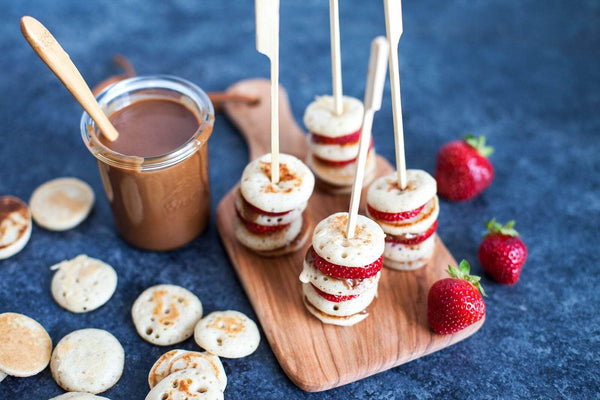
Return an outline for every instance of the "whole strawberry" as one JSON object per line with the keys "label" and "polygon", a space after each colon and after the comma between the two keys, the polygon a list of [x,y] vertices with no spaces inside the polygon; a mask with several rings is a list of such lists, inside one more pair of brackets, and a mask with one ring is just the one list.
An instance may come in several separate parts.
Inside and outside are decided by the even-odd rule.
{"label": "whole strawberry", "polygon": [[453,266],[449,266],[448,272],[451,277],[439,280],[433,284],[429,291],[427,307],[429,324],[434,332],[441,334],[453,334],[482,319],[485,313],[486,308],[482,297],[485,293],[479,282],[480,277],[469,275],[470,265],[466,260],[462,260],[458,269]]}
{"label": "whole strawberry", "polygon": [[478,139],[468,134],[463,140],[458,140],[447,143],[441,147],[437,155],[437,163],[435,172],[438,194],[450,201],[461,201],[468,200],[477,196],[491,184],[494,176],[494,169],[487,157],[492,154],[493,148],[485,145],[485,137],[481,135]]}
{"label": "whole strawberry", "polygon": [[519,233],[514,229],[515,221],[509,221],[504,227],[493,219],[484,225],[489,229],[484,235],[484,239],[480,245],[478,251],[478,256],[481,264],[486,272],[497,282],[510,285],[515,284],[519,279],[522,268],[527,256],[527,249],[522,240],[518,237]]}

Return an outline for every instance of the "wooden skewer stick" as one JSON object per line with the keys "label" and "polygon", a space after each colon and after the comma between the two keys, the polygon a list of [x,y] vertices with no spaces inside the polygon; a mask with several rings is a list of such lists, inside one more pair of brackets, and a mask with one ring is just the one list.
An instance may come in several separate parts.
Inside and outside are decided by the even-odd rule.
{"label": "wooden skewer stick", "polygon": [[38,21],[32,17],[28,16],[24,16],[21,20],[21,30],[23,35],[33,49],[59,79],[95,122],[104,135],[108,140],[113,141],[118,138],[118,133],[100,107],[90,89],[68,55],[48,30]]}
{"label": "wooden skewer stick", "polygon": [[365,109],[359,142],[359,150],[356,165],[356,170],[355,177],[352,188],[346,237],[350,240],[354,236],[366,163],[371,136],[371,132],[374,114],[381,106],[386,73],[388,50],[388,45],[385,37],[380,36],[372,40],[364,102]]}
{"label": "wooden skewer stick", "polygon": [[330,0],[330,33],[331,49],[332,71],[333,94],[335,115],[341,115],[343,112],[343,95],[342,84],[340,40],[339,15],[339,11],[338,0]]}
{"label": "wooden skewer stick", "polygon": [[255,4],[256,22],[256,45],[257,51],[267,56],[270,61],[271,89],[271,182],[276,185],[279,181],[279,93],[278,89],[279,71],[279,0],[256,0]]}
{"label": "wooden skewer stick", "polygon": [[398,56],[398,44],[403,31],[401,0],[384,0],[384,5],[387,36],[389,44],[389,66],[393,113],[394,130],[396,161],[396,167],[398,183],[401,190],[405,189],[407,185],[403,127],[399,69]]}

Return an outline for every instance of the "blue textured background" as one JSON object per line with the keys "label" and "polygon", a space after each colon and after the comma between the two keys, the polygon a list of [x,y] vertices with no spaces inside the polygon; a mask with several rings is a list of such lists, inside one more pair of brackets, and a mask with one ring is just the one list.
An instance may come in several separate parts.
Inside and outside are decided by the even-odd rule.
{"label": "blue textured background", "polygon": [[[537,398],[600,399],[600,290],[598,245],[600,238],[600,1],[491,0],[483,2],[460,0],[404,1],[404,34],[399,47],[408,166],[433,172],[436,151],[443,143],[468,133],[485,134],[497,150],[491,157],[497,173],[494,183],[480,198],[463,204],[443,203],[438,231],[455,258],[471,260],[476,272],[482,272],[476,254],[484,221],[494,216],[503,221],[514,218],[530,252],[519,283],[513,287],[500,286],[484,276],[483,283],[488,293],[486,323],[475,336],[448,349],[341,388],[318,394],[305,394],[285,377],[265,340],[251,357],[223,361],[229,377],[226,398],[324,398],[328,399],[385,398],[425,399],[430,398]],[[126,351],[126,365],[121,381],[104,395],[114,399],[142,399],[147,390],[146,375],[154,360],[167,349],[150,345],[136,335],[128,310],[142,289],[162,281],[186,286],[199,296],[207,311],[232,308],[255,316],[223,249],[212,220],[207,232],[182,250],[166,253],[142,252],[128,246],[117,238],[94,160],[81,141],[78,125],[81,109],[27,45],[19,31],[19,17],[27,13],[40,19],[57,37],[91,85],[118,71],[109,60],[115,52],[128,56],[140,74],[167,73],[187,78],[209,91],[221,90],[237,80],[268,75],[268,61],[255,51],[253,2],[249,1],[151,0],[97,1],[1,1],[0,7],[0,194],[13,194],[26,200],[40,183],[61,176],[76,176],[92,184],[98,199],[91,216],[76,229],[58,234],[35,226],[30,243],[18,256],[0,262],[0,312],[13,311],[31,315],[46,327],[55,343],[72,330],[87,327],[106,328],[120,340]],[[281,1],[281,84],[287,88],[297,120],[314,95],[330,91],[328,8],[326,0]],[[114,265],[120,277],[116,294],[103,308],[78,316],[61,309],[50,297],[51,264],[84,252]],[[341,0],[342,60],[345,93],[362,98],[370,39],[385,32],[381,1]],[[239,178],[248,156],[245,144],[224,116],[218,115],[210,146],[213,207]],[[47,369],[34,378],[8,378],[0,384],[0,399],[46,399],[62,392]],[[378,152],[393,161],[392,118],[388,86],[382,110],[375,116],[374,133]],[[191,339],[180,347],[197,348]]]}

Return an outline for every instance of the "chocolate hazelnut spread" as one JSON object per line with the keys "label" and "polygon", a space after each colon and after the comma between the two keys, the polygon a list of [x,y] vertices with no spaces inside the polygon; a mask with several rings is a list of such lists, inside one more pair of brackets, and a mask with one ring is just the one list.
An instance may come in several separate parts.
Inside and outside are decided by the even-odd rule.
{"label": "chocolate hazelnut spread", "polygon": [[210,212],[210,200],[207,141],[212,131],[214,112],[209,100],[201,90],[190,83],[175,77],[158,76],[154,77],[138,77],[125,80],[110,87],[98,99],[105,109],[111,121],[120,134],[116,141],[109,141],[93,128],[92,122],[85,113],[82,122],[82,135],[87,146],[97,159],[100,173],[107,197],[110,203],[117,229],[122,238],[134,246],[149,250],[170,250],[185,245],[196,237],[206,227]]}

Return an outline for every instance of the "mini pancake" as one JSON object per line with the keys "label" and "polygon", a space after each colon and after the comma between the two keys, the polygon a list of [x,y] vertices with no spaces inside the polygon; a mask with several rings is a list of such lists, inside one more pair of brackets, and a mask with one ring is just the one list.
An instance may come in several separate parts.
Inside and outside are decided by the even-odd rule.
{"label": "mini pancake", "polygon": [[202,316],[202,305],[200,301],[193,293],[179,286],[163,284],[151,287],[142,292],[134,303],[131,311],[134,324],[139,335],[150,343],[162,346],[166,346],[182,342],[192,336],[196,324]]}
{"label": "mini pancake", "polygon": [[379,225],[367,217],[360,215],[357,216],[356,232],[352,239],[346,239],[346,230],[348,219],[348,212],[339,212],[331,215],[320,222],[315,228],[312,239],[312,245],[318,255],[331,263],[348,267],[363,267],[379,259],[383,253],[385,234]]}
{"label": "mini pancake", "polygon": [[408,234],[418,234],[425,233],[435,222],[439,214],[439,204],[438,197],[434,196],[431,200],[426,203],[423,209],[419,214],[412,218],[395,222],[389,222],[375,219],[367,209],[367,216],[376,220],[385,233],[396,236]]}
{"label": "mini pancake", "polygon": [[436,235],[434,234],[422,242],[414,245],[407,245],[399,243],[387,242],[386,241],[384,255],[384,266],[398,270],[412,270],[417,269],[425,265],[431,259],[435,246]]}
{"label": "mini pancake", "polygon": [[280,181],[275,185],[271,183],[271,154],[268,153],[249,163],[244,170],[240,182],[240,189],[244,199],[254,206],[261,210],[278,213],[292,210],[307,202],[312,193],[314,186],[314,175],[304,163],[295,157],[287,154],[279,153],[280,169]]}
{"label": "mini pancake", "polygon": [[245,219],[254,223],[265,226],[274,226],[288,224],[292,223],[296,219],[301,217],[303,212],[307,205],[306,202],[299,205],[298,207],[283,215],[277,216],[272,216],[258,213],[258,212],[252,209],[245,204],[240,191],[237,189],[234,200],[236,211]]}
{"label": "mini pancake", "polygon": [[225,311],[216,311],[208,315],[199,321],[195,329],[194,336],[196,343],[201,347],[209,352],[225,358],[240,358],[252,354],[258,347],[260,340],[260,336],[259,331],[255,323],[248,317],[242,313],[236,311],[229,310]]}
{"label": "mini pancake", "polygon": [[179,355],[186,353],[188,351],[179,349],[175,349],[165,353],[160,356],[151,368],[148,377],[148,383],[150,388],[152,388],[165,377],[169,375],[170,365],[172,360]]}
{"label": "mini pancake", "polygon": [[1,382],[5,379],[7,375],[1,371],[0,372],[0,382]]}
{"label": "mini pancake", "polygon": [[38,187],[33,193],[29,202],[31,211],[33,218],[38,225],[49,230],[58,231],[67,230],[73,228],[82,222],[88,215],[94,203],[94,194],[89,185],[79,179],[73,178],[59,178],[45,183]]}
{"label": "mini pancake", "polygon": [[314,102],[310,103],[306,109],[303,118],[304,124],[310,132],[323,136],[332,137],[337,137],[347,135],[357,131],[361,128],[363,119],[364,109],[363,103],[359,100],[355,98],[347,96],[343,96],[343,109],[341,115],[336,115],[335,110],[334,100],[332,96],[325,95],[316,97]]}
{"label": "mini pancake", "polygon": [[70,392],[62,394],[56,397],[51,398],[50,400],[109,400],[108,398],[100,396],[97,396],[93,394],[84,392]]}
{"label": "mini pancake", "polygon": [[22,250],[28,242],[30,238],[32,229],[31,214],[27,205],[21,200],[13,196],[0,196],[0,260],[9,258]]}
{"label": "mini pancake", "polygon": [[302,283],[311,283],[319,289],[325,292],[340,296],[343,295],[354,295],[364,293],[376,287],[381,275],[381,271],[369,278],[363,279],[337,279],[322,273],[313,263],[312,247],[306,253],[303,265],[303,270],[300,275],[299,278]]}
{"label": "mini pancake", "polygon": [[103,392],[115,385],[122,375],[124,364],[124,351],[118,340],[107,331],[98,329],[81,329],[68,334],[60,340],[53,352],[50,366],[53,378],[59,386],[68,391],[88,392],[95,394]]}
{"label": "mini pancake", "polygon": [[[316,158],[312,154],[308,156],[307,164],[311,167],[318,179],[323,181],[328,184],[336,186],[350,187],[350,191],[353,183],[356,170],[356,161],[342,166],[333,166],[322,161]],[[376,160],[375,149],[369,150],[365,167],[365,176],[363,182],[363,187],[368,185],[373,179],[375,174]]]}
{"label": "mini pancake", "polygon": [[428,202],[436,195],[437,187],[435,179],[425,171],[409,169],[407,172],[407,186],[405,190],[400,190],[396,172],[386,176],[376,179],[369,188],[367,195],[367,203],[377,211],[388,213],[397,213],[404,212],[416,209],[422,206]]}
{"label": "mini pancake", "polygon": [[329,315],[319,310],[307,301],[306,297],[303,297],[303,301],[306,308],[309,312],[311,314],[324,323],[329,324],[341,326],[351,326],[367,318],[369,314],[365,311],[350,316],[338,317]]}
{"label": "mini pancake", "polygon": [[227,377],[221,361],[218,356],[207,352],[197,352],[191,351],[179,355],[170,362],[169,375],[175,372],[186,369],[191,368],[203,371],[208,375],[213,375],[217,380],[217,385],[221,392],[225,390],[227,383]]}
{"label": "mini pancake", "polygon": [[309,141],[310,153],[322,159],[334,161],[343,161],[357,158],[359,148],[358,143],[342,144],[322,144]]}
{"label": "mini pancake", "polygon": [[339,317],[350,316],[361,312],[366,309],[373,300],[377,293],[377,285],[371,287],[368,291],[361,294],[354,298],[338,302],[333,302],[326,299],[318,294],[310,283],[303,283],[302,286],[303,293],[309,303],[318,310],[328,315]]}
{"label": "mini pancake", "polygon": [[104,304],[112,297],[117,285],[117,275],[114,269],[109,265],[97,259],[91,258],[85,255],[80,255],[71,260],[63,261],[50,268],[57,270],[52,280],[51,289],[52,295],[56,302],[62,307],[74,313],[80,313],[95,310]]}
{"label": "mini pancake", "polygon": [[48,364],[50,360],[52,349],[52,342],[50,337],[42,325],[30,317],[21,314],[13,313],[1,313],[0,318],[0,371],[8,375],[19,377],[27,377],[35,375],[44,369]]}
{"label": "mini pancake", "polygon": [[281,230],[269,233],[259,234],[249,231],[236,214],[233,219],[233,223],[234,233],[238,241],[243,245],[255,251],[269,251],[283,248],[287,245],[295,240],[301,232],[303,224],[303,218],[301,217],[295,219],[286,227]]}
{"label": "mini pancake", "polygon": [[144,400],[218,400],[224,398],[223,392],[219,389],[218,382],[214,377],[200,370],[190,368],[175,372],[158,383],[148,394]]}

